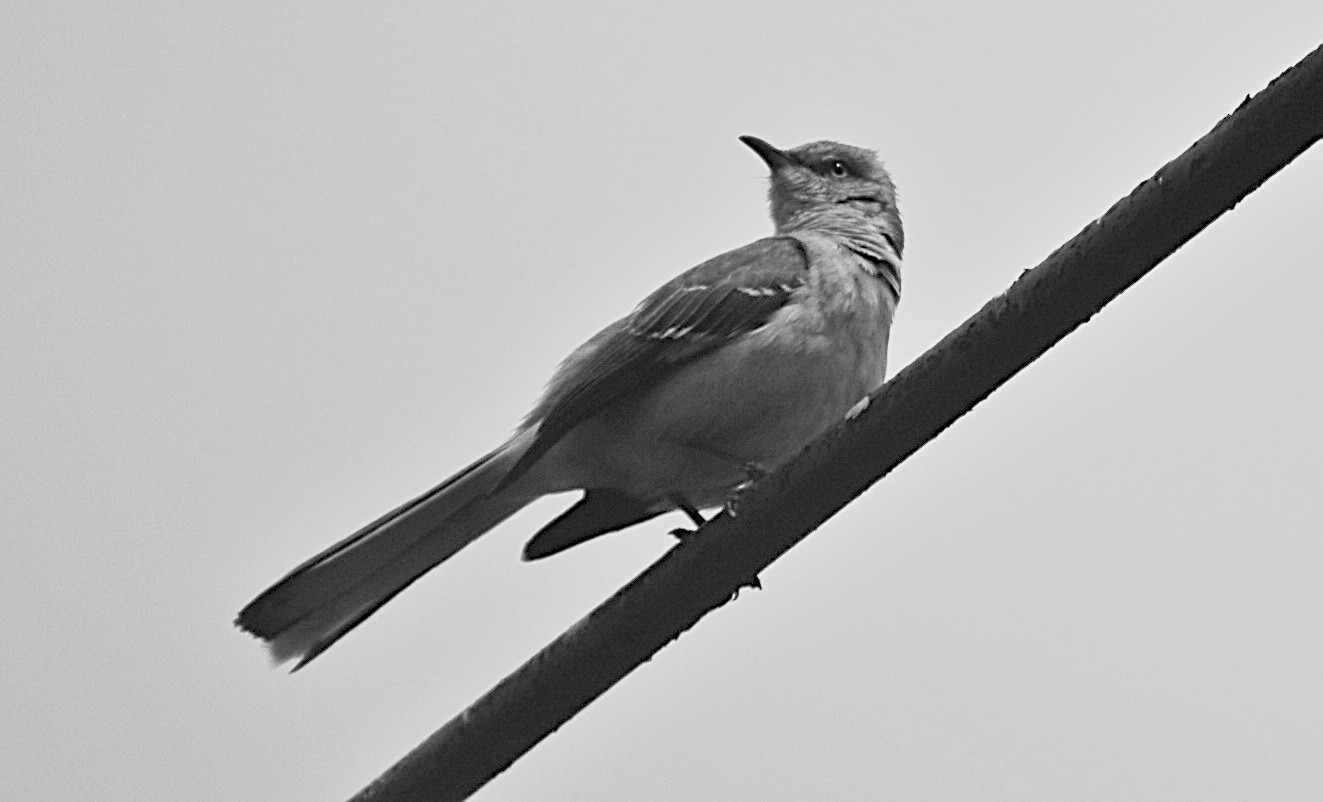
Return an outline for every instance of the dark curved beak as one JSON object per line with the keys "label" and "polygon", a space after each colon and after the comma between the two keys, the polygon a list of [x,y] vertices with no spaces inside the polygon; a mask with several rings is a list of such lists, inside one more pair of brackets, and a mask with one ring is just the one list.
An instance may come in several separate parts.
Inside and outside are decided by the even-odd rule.
{"label": "dark curved beak", "polygon": [[774,172],[797,163],[795,159],[784,151],[774,147],[762,139],[749,135],[739,136],[740,141],[749,147],[763,159],[770,169]]}

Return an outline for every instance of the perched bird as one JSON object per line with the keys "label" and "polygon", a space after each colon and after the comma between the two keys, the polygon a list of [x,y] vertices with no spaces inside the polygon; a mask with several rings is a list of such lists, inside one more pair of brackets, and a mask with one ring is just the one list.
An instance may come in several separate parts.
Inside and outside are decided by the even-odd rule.
{"label": "perched bird", "polygon": [[770,205],[776,233],[704,262],[669,281],[570,354],[554,374],[540,400],[506,442],[433,489],[395,509],[294,569],[240,612],[236,624],[268,642],[274,659],[306,664],[423,574],[540,496],[572,490],[587,491],[578,503],[537,532],[524,548],[524,559],[534,560],[676,509],[701,523],[700,510],[720,507],[736,487],[783,463],[840,419],[884,378],[889,331],[899,298],[903,234],[892,179],[872,151],[824,140],[783,151],[753,136],[741,137],[770,167]]}

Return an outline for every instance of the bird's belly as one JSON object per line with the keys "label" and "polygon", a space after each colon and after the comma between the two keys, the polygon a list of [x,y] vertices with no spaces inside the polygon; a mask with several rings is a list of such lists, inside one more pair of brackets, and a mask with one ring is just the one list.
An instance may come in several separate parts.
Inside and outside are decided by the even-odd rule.
{"label": "bird's belly", "polygon": [[598,452],[599,459],[574,462],[594,465],[595,476],[584,478],[583,486],[613,486],[639,498],[658,501],[658,508],[671,508],[680,500],[701,508],[721,505],[735,485],[749,478],[749,468],[768,470],[778,467],[837,421],[882,380],[885,366],[885,338],[876,353],[842,352],[826,339],[803,338],[786,348],[758,340],[758,333],[686,364],[661,385],[583,424],[567,437],[566,448],[593,450],[596,444],[617,444]]}

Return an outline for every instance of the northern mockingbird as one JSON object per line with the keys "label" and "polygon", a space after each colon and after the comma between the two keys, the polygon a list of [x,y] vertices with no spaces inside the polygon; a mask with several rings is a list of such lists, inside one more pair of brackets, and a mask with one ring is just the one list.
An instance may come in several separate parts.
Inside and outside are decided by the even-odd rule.
{"label": "northern mockingbird", "polygon": [[899,298],[903,232],[891,178],[873,152],[825,140],[782,151],[753,136],[741,137],[770,167],[770,206],[776,234],[705,261],[668,282],[570,354],[553,376],[541,398],[509,440],[455,475],[302,564],[240,611],[236,624],[268,642],[275,660],[310,661],[420,576],[541,495],[585,489],[580,502],[538,531],[524,548],[524,559],[537,559],[676,509],[701,523],[699,510],[719,507],[740,484],[780,465],[841,418],[884,379],[889,330]]}

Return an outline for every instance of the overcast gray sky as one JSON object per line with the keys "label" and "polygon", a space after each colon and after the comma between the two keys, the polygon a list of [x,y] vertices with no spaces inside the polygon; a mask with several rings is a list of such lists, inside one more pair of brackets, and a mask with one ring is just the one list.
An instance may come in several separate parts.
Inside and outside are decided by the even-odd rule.
{"label": "overcast gray sky", "polygon": [[[300,674],[270,670],[257,643],[230,627],[237,609],[296,563],[487,451],[514,427],[561,356],[676,272],[767,233],[764,165],[735,139],[746,132],[787,147],[826,137],[878,149],[896,176],[907,229],[906,288],[892,342],[894,373],[1316,45],[1323,23],[1320,3],[675,3],[669,4],[15,3],[0,9],[0,360],[0,787],[14,800],[339,799],[350,795],[670,547],[668,517],[533,565],[517,560],[524,539],[571,498],[539,502],[417,584]],[[1323,564],[1319,218],[1323,207],[1323,153],[1316,147],[762,575],[764,585],[702,622],[493,782],[481,800],[863,799],[1320,799],[1323,790]]]}

